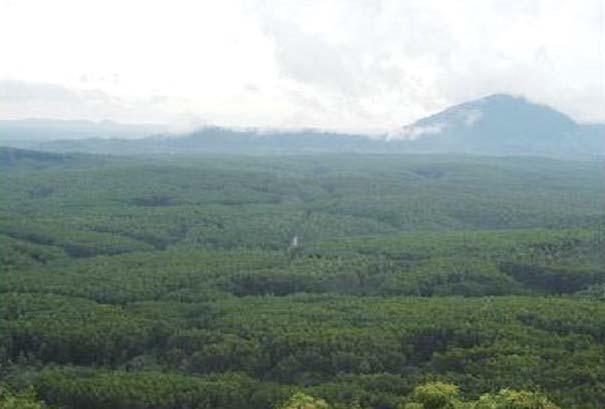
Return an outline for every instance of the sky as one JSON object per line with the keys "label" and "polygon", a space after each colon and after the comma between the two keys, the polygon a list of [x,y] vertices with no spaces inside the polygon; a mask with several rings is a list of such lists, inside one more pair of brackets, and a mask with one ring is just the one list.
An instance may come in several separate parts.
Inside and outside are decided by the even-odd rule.
{"label": "sky", "polygon": [[535,102],[548,104],[582,122],[605,122],[604,78],[605,74],[604,16],[605,0],[458,0],[325,0],[311,1],[215,0],[0,0],[0,119],[43,118],[105,120],[124,122],[166,123],[180,127],[206,125],[304,128],[308,127],[365,132],[377,132],[398,127],[458,103],[496,93],[520,94]]}

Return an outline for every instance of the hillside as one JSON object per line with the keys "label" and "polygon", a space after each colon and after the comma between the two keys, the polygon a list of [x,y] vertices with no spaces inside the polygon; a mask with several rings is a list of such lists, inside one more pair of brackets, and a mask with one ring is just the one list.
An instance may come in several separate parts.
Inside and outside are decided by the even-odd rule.
{"label": "hillside", "polygon": [[425,382],[438,380],[460,386],[460,399],[472,401],[489,392],[495,399],[502,388],[543,391],[563,408],[587,408],[604,399],[605,311],[602,294],[605,283],[603,236],[605,189],[602,162],[459,155],[373,155],[227,156],[203,155],[145,158],[59,154],[5,149],[0,156],[3,176],[0,199],[1,292],[0,377],[15,387],[32,384],[46,403],[66,408],[114,409],[131,407],[265,409],[299,391],[325,399],[338,407],[397,409]]}
{"label": "hillside", "polygon": [[444,111],[418,121],[401,129],[398,134],[413,136],[413,149],[435,153],[460,152],[499,155],[540,154],[556,155],[569,154],[586,154],[592,152],[605,153],[605,133],[591,132],[587,128],[576,123],[569,117],[549,107],[531,103],[524,98],[502,94],[498,94],[452,107]]}
{"label": "hillside", "polygon": [[[136,140],[126,139],[115,133],[106,132],[103,139],[94,138],[95,133],[83,132],[78,140],[62,140],[61,134],[53,133],[55,141],[30,143],[24,146],[59,152],[82,152],[126,155],[155,154],[254,154],[355,153],[457,153],[499,156],[532,155],[556,157],[589,157],[605,155],[605,126],[598,124],[578,124],[567,116],[549,107],[532,103],[523,98],[502,94],[497,94],[455,106],[384,135],[372,136],[334,133],[310,129],[294,131],[249,129],[232,129],[217,127],[206,127],[185,135],[155,136]],[[0,132],[5,132],[9,136],[4,138],[6,145],[18,135],[0,126]],[[137,131],[139,136],[143,129],[130,127],[130,132]]]}
{"label": "hillside", "polygon": [[110,121],[103,121],[97,122],[82,120],[61,120],[37,118],[18,120],[0,120],[0,144],[7,146],[13,146],[25,148],[32,147],[45,142],[57,140],[105,139],[125,139],[140,138],[167,132],[168,128],[164,125],[150,124],[123,124]]}

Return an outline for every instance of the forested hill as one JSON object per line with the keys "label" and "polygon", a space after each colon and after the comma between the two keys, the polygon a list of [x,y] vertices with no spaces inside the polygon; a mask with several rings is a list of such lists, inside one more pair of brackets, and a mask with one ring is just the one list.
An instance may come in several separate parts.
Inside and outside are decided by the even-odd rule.
{"label": "forested hill", "polygon": [[56,140],[91,139],[95,138],[110,139],[125,139],[140,138],[169,131],[166,125],[147,124],[123,124],[110,121],[103,121],[97,122],[82,120],[66,120],[35,118],[12,120],[0,119],[0,144],[34,145],[42,142]]}
{"label": "forested hill", "polygon": [[434,115],[420,120],[399,130],[400,135],[413,138],[410,150],[437,153],[460,152],[495,155],[512,155],[537,154],[559,156],[574,154],[605,154],[605,126],[579,124],[568,116],[550,107],[533,103],[524,98],[503,94],[497,94],[451,107]]}
{"label": "forested hill", "polygon": [[541,397],[543,393],[562,408],[597,408],[605,399],[605,250],[603,236],[605,192],[603,162],[595,160],[572,161],[541,158],[438,155],[302,155],[253,157],[228,155],[159,156],[152,158],[82,155],[3,149],[1,153],[0,240],[2,275],[0,282],[0,379],[15,391],[31,385],[38,395],[0,390],[0,402],[44,402],[65,409],[169,409],[180,407],[207,409],[267,409],[292,397],[330,406],[375,409],[462,407],[517,408],[555,408]]}
{"label": "forested hill", "polygon": [[103,139],[92,137],[98,129],[92,126],[84,127],[79,138],[75,139],[79,128],[73,126],[66,128],[65,137],[61,137],[61,128],[52,133],[54,140],[48,142],[28,141],[27,128],[3,128],[0,122],[0,144],[61,152],[83,152],[125,155],[156,154],[256,154],[371,153],[423,153],[427,154],[460,153],[497,156],[516,155],[533,155],[559,157],[603,156],[605,152],[605,124],[578,124],[569,117],[549,107],[532,103],[523,98],[497,94],[455,106],[386,134],[372,136],[329,132],[309,129],[293,131],[258,129],[232,129],[220,127],[206,127],[187,134],[157,136],[159,128],[127,126],[112,126],[127,135],[147,129],[155,129],[154,136],[140,139],[119,138],[119,133],[106,132]]}

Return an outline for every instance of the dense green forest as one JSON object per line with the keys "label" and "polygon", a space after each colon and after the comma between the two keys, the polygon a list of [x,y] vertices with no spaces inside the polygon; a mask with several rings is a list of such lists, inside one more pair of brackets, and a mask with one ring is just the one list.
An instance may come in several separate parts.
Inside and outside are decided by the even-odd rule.
{"label": "dense green forest", "polygon": [[319,154],[302,156],[167,155],[127,157],[50,153],[4,148],[0,150],[0,235],[1,257],[0,408],[131,409],[207,408],[226,409],[286,409],[365,408],[371,409],[508,408],[600,408],[605,400],[605,171],[602,160],[558,160],[534,157],[485,157],[458,155]]}

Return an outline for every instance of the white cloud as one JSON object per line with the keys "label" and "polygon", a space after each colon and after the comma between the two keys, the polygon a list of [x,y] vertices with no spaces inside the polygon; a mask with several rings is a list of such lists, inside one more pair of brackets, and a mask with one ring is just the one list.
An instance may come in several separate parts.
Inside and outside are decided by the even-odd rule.
{"label": "white cloud", "polygon": [[157,95],[142,98],[135,98],[127,99],[111,96],[100,90],[75,90],[52,84],[5,80],[0,80],[0,119],[45,118],[62,119],[66,120],[77,119],[96,121],[107,119],[123,123],[147,123],[170,124],[169,130],[176,132],[183,132],[211,123],[207,118],[200,114],[187,111],[190,101],[172,97]]}
{"label": "white cloud", "polygon": [[418,125],[408,125],[398,129],[392,130],[387,134],[387,140],[403,139],[412,140],[416,140],[422,136],[439,134],[446,128],[446,124],[442,123],[437,124],[429,125],[426,126]]}
{"label": "white cloud", "polygon": [[473,110],[468,110],[463,112],[463,120],[464,124],[468,127],[472,127],[475,123],[479,121],[483,115],[481,111],[477,109],[471,109]]}
{"label": "white cloud", "polygon": [[[457,2],[407,0],[262,1],[235,0],[218,2],[139,0],[54,0],[0,1],[0,48],[2,52],[0,79],[49,84],[87,95],[84,108],[72,109],[74,115],[125,120],[172,121],[181,117],[201,117],[210,122],[238,126],[312,126],[345,129],[391,129],[453,104],[499,91],[525,95],[532,100],[552,105],[580,120],[605,120],[603,106],[604,48],[601,11],[605,0],[551,0],[515,2],[496,0],[468,0]],[[70,115],[48,95],[49,101],[3,101],[1,116],[34,116],[41,108],[49,117]],[[109,100],[92,106],[87,92],[99,92]]]}

